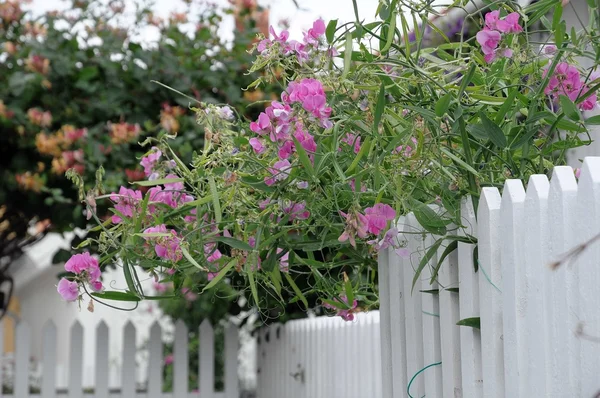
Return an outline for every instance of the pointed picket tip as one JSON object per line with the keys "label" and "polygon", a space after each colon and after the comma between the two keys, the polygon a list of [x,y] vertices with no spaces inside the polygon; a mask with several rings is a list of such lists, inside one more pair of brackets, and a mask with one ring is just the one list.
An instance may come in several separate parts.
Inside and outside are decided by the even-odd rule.
{"label": "pointed picket tip", "polygon": [[569,166],[556,166],[553,170],[550,182],[550,187],[551,191],[558,191],[562,192],[571,191],[577,191],[577,183],[573,169]]}
{"label": "pointed picket tip", "polygon": [[200,325],[199,328],[200,334],[205,333],[213,333],[213,327],[209,320],[208,319],[204,319]]}
{"label": "pointed picket tip", "polygon": [[123,329],[125,335],[132,334],[135,336],[135,326],[131,320],[128,320],[125,324]]}
{"label": "pointed picket tip", "polygon": [[519,203],[524,202],[525,198],[525,190],[521,180],[517,179],[507,179],[504,185],[501,203]]}
{"label": "pointed picket tip", "polygon": [[108,325],[104,320],[100,320],[97,325],[96,328],[97,332],[104,331],[108,331]]}
{"label": "pointed picket tip", "polygon": [[487,215],[493,211],[500,209],[501,205],[501,197],[500,193],[498,189],[494,187],[483,187],[481,193],[478,209],[478,220],[484,219]]}
{"label": "pointed picket tip", "polygon": [[528,199],[548,199],[550,184],[548,178],[544,175],[532,175],[529,179],[527,188],[526,197]]}
{"label": "pointed picket tip", "polygon": [[591,185],[600,183],[600,157],[586,157],[584,160],[583,165],[581,169],[581,174],[579,180],[580,185],[585,182]]}
{"label": "pointed picket tip", "polygon": [[43,329],[42,327],[43,333],[54,332],[56,331],[56,325],[54,321],[50,319],[44,323]]}
{"label": "pointed picket tip", "polygon": [[71,327],[71,333],[83,333],[83,327],[79,320],[75,320]]}

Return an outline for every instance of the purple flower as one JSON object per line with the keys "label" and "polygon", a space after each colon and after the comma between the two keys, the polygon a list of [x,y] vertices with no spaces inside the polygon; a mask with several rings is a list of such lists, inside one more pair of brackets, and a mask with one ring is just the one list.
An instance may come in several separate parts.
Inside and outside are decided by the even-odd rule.
{"label": "purple flower", "polygon": [[62,278],[59,282],[57,286],[57,290],[63,299],[67,301],[74,301],[78,299],[79,293],[79,288],[78,283],[74,281],[70,281],[66,278]]}

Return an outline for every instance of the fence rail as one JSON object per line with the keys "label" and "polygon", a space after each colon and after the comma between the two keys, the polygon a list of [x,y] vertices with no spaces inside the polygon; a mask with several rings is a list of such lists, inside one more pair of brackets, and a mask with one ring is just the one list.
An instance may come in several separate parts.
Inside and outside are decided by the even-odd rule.
{"label": "fence rail", "polygon": [[283,325],[277,324],[262,329],[257,340],[257,353],[258,357],[257,370],[257,398],[380,398],[382,393],[379,329],[379,313],[375,311],[370,313],[358,314],[353,322],[345,322],[338,317],[320,317],[291,321]]}
{"label": "fence rail", "polygon": [[[478,237],[477,250],[473,244],[459,242],[457,250],[445,258],[436,281],[430,285],[431,273],[449,241],[442,244],[424,269],[411,294],[412,282],[418,264],[437,237],[425,233],[412,214],[399,221],[399,239],[406,241],[411,257],[400,257],[391,248],[379,257],[380,281],[383,398],[417,397],[464,398],[575,397],[593,398],[600,390],[600,341],[600,267],[600,243],[592,245],[570,261],[553,270],[548,266],[565,252],[600,233],[600,157],[587,157],[578,183],[571,167],[555,167],[550,181],[543,175],[531,176],[526,191],[519,180],[507,180],[501,195],[497,188],[484,188],[478,205],[477,215],[470,200],[462,201],[462,226],[457,232]],[[467,318],[480,318],[480,329],[455,325],[458,321]]]}
{"label": "fence rail", "polygon": [[[57,356],[56,349],[57,333],[55,324],[50,320],[42,330],[43,350],[41,369],[37,372],[40,376],[39,393],[31,392],[31,382],[30,355],[31,335],[29,326],[24,321],[16,325],[15,335],[14,372],[10,375],[0,375],[0,380],[4,380],[12,392],[4,395],[0,392],[0,397],[13,398],[39,397],[44,398],[58,397],[73,398],[199,398],[239,398],[238,373],[238,361],[239,339],[237,326],[230,324],[225,329],[225,392],[214,392],[214,329],[208,321],[203,322],[199,329],[199,392],[188,392],[188,330],[181,320],[175,324],[173,347],[173,392],[163,394],[163,343],[161,327],[156,323],[152,325],[149,339],[146,346],[148,351],[146,382],[142,389],[137,383],[137,374],[136,353],[138,345],[143,342],[136,341],[136,329],[132,322],[128,322],[124,327],[121,375],[121,385],[119,390],[109,389],[109,326],[101,320],[96,329],[95,377],[93,393],[83,389],[83,348],[84,330],[80,322],[75,322],[70,331],[68,385],[66,389],[57,389],[56,360]],[[0,351],[2,339],[0,334]]]}

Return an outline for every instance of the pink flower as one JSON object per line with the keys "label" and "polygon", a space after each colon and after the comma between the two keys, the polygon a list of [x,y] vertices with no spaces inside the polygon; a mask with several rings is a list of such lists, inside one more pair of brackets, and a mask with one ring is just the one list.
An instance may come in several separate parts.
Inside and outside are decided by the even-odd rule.
{"label": "pink flower", "polygon": [[147,241],[153,241],[155,244],[155,252],[158,257],[176,262],[182,259],[182,252],[180,247],[181,239],[175,230],[169,229],[166,228],[165,224],[162,224],[155,227],[151,227],[144,230],[144,233],[162,233],[169,234],[172,236],[143,237]]}
{"label": "pink flower", "polygon": [[173,363],[173,356],[174,355],[171,354],[167,355],[164,359],[164,363],[165,365],[169,365]]}
{"label": "pink flower", "polygon": [[[286,252],[279,260],[279,267],[281,272],[289,272],[289,252]],[[277,254],[280,254],[283,250],[284,249],[278,248],[277,249]]]}
{"label": "pink flower", "polygon": [[357,135],[351,133],[347,133],[341,141],[349,145],[354,148],[354,153],[357,154],[359,153],[361,146],[361,137]]}
{"label": "pink flower", "polygon": [[80,274],[85,271],[99,267],[98,260],[93,257],[87,252],[73,255],[65,264],[64,267],[66,271],[71,272],[75,274]]}
{"label": "pink flower", "polygon": [[112,222],[116,224],[122,221],[121,215],[131,218],[133,217],[134,212],[137,208],[138,203],[142,200],[142,195],[141,191],[128,189],[122,186],[121,185],[118,195],[113,192],[110,198],[115,204],[115,209],[121,213],[112,215]]}
{"label": "pink flower", "polygon": [[282,160],[275,163],[272,168],[269,169],[269,172],[273,175],[270,177],[265,177],[264,182],[269,186],[273,185],[275,182],[284,180],[289,177],[291,168],[291,163],[287,160]]}
{"label": "pink flower", "polygon": [[263,112],[261,112],[256,122],[251,122],[250,125],[250,130],[260,135],[263,135],[271,131],[271,122],[267,114]]}
{"label": "pink flower", "polygon": [[508,14],[504,19],[496,21],[496,29],[503,33],[518,33],[523,31],[522,27],[519,24],[520,15],[516,12]]}
{"label": "pink flower", "polygon": [[181,293],[183,294],[186,301],[191,302],[197,300],[198,296],[198,295],[189,288],[185,287],[181,289]]}
{"label": "pink flower", "polygon": [[216,244],[214,243],[209,243],[204,245],[204,252],[207,257],[207,261],[212,263],[217,261],[222,257],[222,253],[217,249],[216,248]]}
{"label": "pink flower", "polygon": [[265,152],[266,148],[263,144],[262,140],[259,139],[254,137],[249,140],[249,143],[253,150],[254,150],[255,154],[259,155]]}
{"label": "pink flower", "polygon": [[365,209],[365,216],[368,222],[368,231],[373,234],[377,235],[387,226],[387,221],[392,220],[396,217],[396,213],[394,209],[390,206],[386,204],[378,203],[372,207]]}
{"label": "pink flower", "polygon": [[322,19],[318,19],[313,23],[313,27],[304,34],[304,41],[309,44],[317,44],[320,37],[324,34],[326,29],[324,21]]}
{"label": "pink flower", "polygon": [[354,212],[347,214],[340,211],[340,213],[346,220],[346,227],[343,233],[338,239],[340,242],[344,242],[347,240],[349,240],[352,246],[356,248],[355,235],[362,239],[366,238],[368,231],[368,221],[367,217],[359,212]]}
{"label": "pink flower", "polygon": [[495,51],[498,46],[501,39],[501,35],[498,31],[484,29],[480,31],[476,34],[476,41],[480,44],[482,48],[482,52],[486,55],[494,54]]}
{"label": "pink flower", "polygon": [[74,301],[78,299],[79,293],[79,288],[78,283],[74,281],[70,281],[66,278],[62,278],[59,282],[57,286],[57,290],[64,300],[69,301]]}
{"label": "pink flower", "polygon": [[500,11],[499,10],[495,10],[487,13],[484,18],[485,20],[485,25],[487,29],[492,30],[497,30],[497,26],[496,25],[499,20],[499,15]]}
{"label": "pink flower", "polygon": [[[176,191],[182,191],[184,190],[184,186],[183,182],[172,182],[170,183],[164,183],[165,191],[171,190]],[[176,175],[172,174],[169,174],[164,178],[169,179],[175,179],[180,178]]]}
{"label": "pink flower", "polygon": [[323,303],[323,307],[329,309],[337,311],[337,315],[341,317],[346,321],[354,321],[354,314],[357,310],[358,303],[356,299],[353,300],[352,306],[349,307],[348,300],[345,294],[340,296],[341,301],[334,297],[334,301],[344,304],[350,308],[341,309],[328,303]]}
{"label": "pink flower", "polygon": [[282,210],[284,214],[289,214],[289,220],[292,221],[295,219],[299,219],[302,220],[306,219],[310,216],[310,212],[307,210],[305,210],[306,205],[305,202],[295,203],[291,202],[286,205],[282,206]]}
{"label": "pink flower", "polygon": [[156,166],[156,164],[161,157],[162,153],[157,147],[153,147],[149,153],[141,159],[140,165],[144,166],[144,172],[147,177],[154,172],[153,171]]}
{"label": "pink flower", "polygon": [[411,251],[410,253],[410,249],[406,248],[399,248],[394,250],[397,255],[401,257],[406,258],[410,257]]}
{"label": "pink flower", "polygon": [[278,153],[278,157],[283,160],[284,159],[288,159],[294,151],[295,149],[293,142],[290,140],[288,140],[280,147]]}
{"label": "pink flower", "polygon": [[576,168],[575,167],[574,172],[576,179],[579,179],[581,174],[581,168]]}
{"label": "pink flower", "polygon": [[[355,192],[356,192],[356,183],[355,179],[353,179],[349,181],[349,185],[350,185],[352,191]],[[361,192],[366,192],[367,190],[367,189],[364,183],[361,182]]]}
{"label": "pink flower", "polygon": [[305,150],[310,154],[308,155],[315,153],[317,149],[317,145],[312,135],[299,127],[294,134],[294,136]]}
{"label": "pink flower", "polygon": [[394,247],[397,243],[398,230],[395,228],[390,228],[385,234],[381,240],[376,239],[367,243],[374,245],[377,250],[383,250],[389,247]]}
{"label": "pink flower", "polygon": [[[590,95],[583,101],[579,104],[579,108],[582,110],[587,110],[585,111],[594,110],[597,106],[597,97],[596,93],[593,93]],[[589,87],[585,86],[584,85],[581,89],[581,95],[587,94],[588,90],[589,92]]]}
{"label": "pink flower", "polygon": [[552,55],[556,53],[557,49],[558,48],[554,45],[550,44],[543,46],[543,53],[546,55]]}

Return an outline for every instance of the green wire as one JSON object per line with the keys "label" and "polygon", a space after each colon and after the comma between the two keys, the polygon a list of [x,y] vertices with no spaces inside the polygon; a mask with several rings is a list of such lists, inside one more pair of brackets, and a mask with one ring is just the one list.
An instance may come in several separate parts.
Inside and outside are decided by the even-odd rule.
{"label": "green wire", "polygon": [[443,363],[441,362],[437,362],[439,363],[434,363],[427,366],[420,370],[413,376],[408,384],[407,389],[407,393],[409,397],[410,398],[414,398],[410,393],[410,389],[411,385],[414,380],[419,374],[423,372],[427,369],[434,366],[440,365]]}
{"label": "green wire", "polygon": [[479,260],[477,260],[478,269],[481,270],[487,280],[498,292],[502,293],[502,291],[492,282],[490,278],[485,271],[485,269],[481,267]]}

